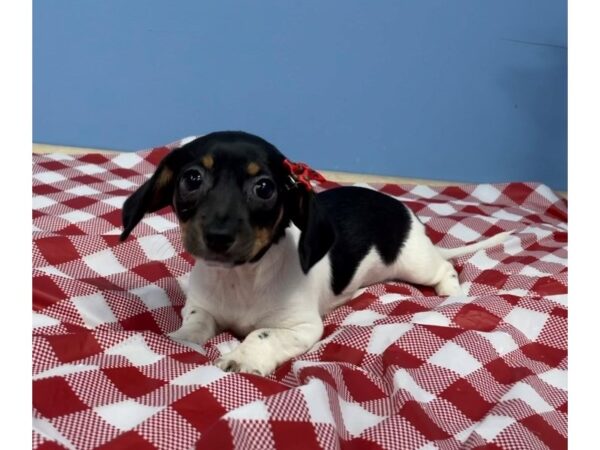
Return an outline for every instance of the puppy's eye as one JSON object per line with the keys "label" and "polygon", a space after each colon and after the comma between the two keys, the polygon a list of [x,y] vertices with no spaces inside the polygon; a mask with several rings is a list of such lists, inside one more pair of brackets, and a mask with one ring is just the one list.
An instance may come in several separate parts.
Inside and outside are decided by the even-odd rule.
{"label": "puppy's eye", "polygon": [[199,170],[195,169],[190,169],[183,174],[181,181],[181,185],[185,190],[189,191],[193,191],[199,189],[202,184],[203,180],[202,174]]}
{"label": "puppy's eye", "polygon": [[253,188],[254,194],[259,198],[265,200],[272,198],[275,192],[275,186],[274,182],[269,179],[262,179],[257,181]]}

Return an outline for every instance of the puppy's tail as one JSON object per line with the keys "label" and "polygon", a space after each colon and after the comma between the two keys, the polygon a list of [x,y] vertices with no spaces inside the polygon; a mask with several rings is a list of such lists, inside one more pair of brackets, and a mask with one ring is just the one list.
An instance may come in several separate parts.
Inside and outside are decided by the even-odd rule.
{"label": "puppy's tail", "polygon": [[446,260],[457,257],[483,249],[488,248],[501,243],[509,237],[514,231],[508,231],[499,233],[487,239],[465,246],[449,249],[437,247],[437,248],[441,255]]}

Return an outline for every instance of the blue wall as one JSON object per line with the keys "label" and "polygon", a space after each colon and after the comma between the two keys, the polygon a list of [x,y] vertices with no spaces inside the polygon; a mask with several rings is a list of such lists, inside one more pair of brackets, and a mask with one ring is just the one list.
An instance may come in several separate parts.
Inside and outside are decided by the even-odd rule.
{"label": "blue wall", "polygon": [[450,180],[497,182],[516,180],[541,181],[556,189],[566,189],[567,157],[567,97],[566,1],[551,0],[455,1],[436,0],[404,1],[252,1],[65,0],[33,0],[33,134],[35,142],[131,150],[160,145],[185,136],[223,129],[241,129],[266,137],[294,159],[303,160],[318,168]]}

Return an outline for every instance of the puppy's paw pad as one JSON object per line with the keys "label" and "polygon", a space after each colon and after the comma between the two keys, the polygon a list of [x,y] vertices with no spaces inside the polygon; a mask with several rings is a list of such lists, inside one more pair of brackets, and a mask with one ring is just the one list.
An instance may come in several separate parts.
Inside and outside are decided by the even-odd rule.
{"label": "puppy's paw pad", "polygon": [[240,368],[240,364],[236,361],[231,359],[219,358],[220,359],[216,360],[215,365],[220,368],[224,371],[227,372],[233,372],[235,373],[240,372],[241,366]]}

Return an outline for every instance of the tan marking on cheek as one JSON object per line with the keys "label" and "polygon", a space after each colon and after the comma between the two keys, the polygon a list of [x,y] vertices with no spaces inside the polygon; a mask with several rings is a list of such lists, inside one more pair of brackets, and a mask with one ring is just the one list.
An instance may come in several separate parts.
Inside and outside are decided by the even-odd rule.
{"label": "tan marking on cheek", "polygon": [[280,223],[283,217],[284,212],[283,208],[280,208],[278,216],[272,228],[255,228],[255,238],[251,254],[251,259],[255,256],[265,247],[270,244],[275,230],[276,230]]}
{"label": "tan marking on cheek", "polygon": [[272,228],[274,230],[276,230],[278,227],[283,217],[284,210],[282,206],[279,211],[278,218],[277,218],[275,223]]}
{"label": "tan marking on cheek", "polygon": [[255,238],[254,243],[251,254],[251,259],[255,256],[266,246],[270,243],[271,235],[271,230],[264,228],[255,228]]}
{"label": "tan marking on cheek", "polygon": [[182,237],[182,241],[185,242],[185,239],[187,235],[189,227],[189,222],[181,222],[180,220],[179,225],[180,230]]}
{"label": "tan marking on cheek", "polygon": [[202,157],[201,162],[204,167],[209,170],[213,168],[214,164],[214,160],[213,156],[209,154]]}
{"label": "tan marking on cheek", "polygon": [[179,227],[182,241],[184,249],[189,252],[193,251],[192,249],[198,249],[198,243],[196,242],[202,235],[202,228],[200,224],[193,222],[191,219],[185,222],[179,221]]}
{"label": "tan marking on cheek", "polygon": [[250,162],[247,167],[247,172],[250,176],[254,176],[260,171],[260,167],[257,163],[253,162]]}

